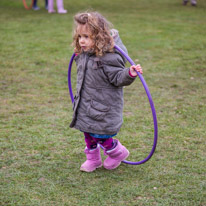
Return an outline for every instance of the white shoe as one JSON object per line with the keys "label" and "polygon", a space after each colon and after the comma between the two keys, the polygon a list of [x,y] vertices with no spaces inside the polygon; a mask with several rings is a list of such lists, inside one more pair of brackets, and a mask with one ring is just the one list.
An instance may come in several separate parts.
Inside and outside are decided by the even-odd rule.
{"label": "white shoe", "polygon": [[63,9],[59,10],[58,9],[58,13],[63,14],[67,13],[67,10]]}

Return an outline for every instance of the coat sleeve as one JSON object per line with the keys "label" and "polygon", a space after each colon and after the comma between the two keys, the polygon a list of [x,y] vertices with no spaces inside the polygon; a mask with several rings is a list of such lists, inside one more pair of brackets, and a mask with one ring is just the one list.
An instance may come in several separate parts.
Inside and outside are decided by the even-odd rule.
{"label": "coat sleeve", "polygon": [[104,72],[108,79],[110,83],[117,87],[130,85],[135,79],[135,77],[131,77],[129,74],[129,68],[125,68],[124,62],[121,56],[118,54],[113,53],[112,55],[110,52],[111,58],[110,56],[109,60],[104,60],[103,63],[103,68]]}

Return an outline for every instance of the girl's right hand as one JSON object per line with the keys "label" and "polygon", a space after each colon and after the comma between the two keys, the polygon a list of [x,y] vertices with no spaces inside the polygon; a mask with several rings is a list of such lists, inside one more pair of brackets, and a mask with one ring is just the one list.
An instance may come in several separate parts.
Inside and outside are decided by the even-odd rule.
{"label": "girl's right hand", "polygon": [[[141,75],[143,72],[140,64],[137,65],[132,65],[130,68],[130,74],[133,76],[137,76],[138,74],[137,73],[138,71]],[[137,71],[137,72],[136,73],[136,71]]]}

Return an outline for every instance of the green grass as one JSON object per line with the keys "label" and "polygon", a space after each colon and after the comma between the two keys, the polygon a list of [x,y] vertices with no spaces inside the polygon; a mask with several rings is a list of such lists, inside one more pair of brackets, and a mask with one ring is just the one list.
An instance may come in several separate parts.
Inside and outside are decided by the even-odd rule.
{"label": "green grass", "polygon": [[[49,14],[44,9],[44,1],[39,1],[40,11],[25,10],[21,0],[0,0],[0,7],[0,114],[0,206],[54,206],[119,205],[156,205],[160,206],[173,205],[201,206],[206,205],[206,181],[205,146],[206,92],[206,4],[205,0],[199,0],[196,9],[189,4],[185,7],[181,5],[181,0],[115,0],[111,1],[87,0],[64,0],[65,8],[69,10],[67,15]],[[72,106],[69,96],[67,85],[67,69],[69,60],[72,54],[71,42],[72,30],[72,18],[75,12],[93,9],[100,12],[110,20],[119,31],[132,59],[141,64],[144,70],[144,77],[148,85],[153,98],[157,114],[159,129],[159,137],[156,151],[152,159],[143,165],[135,166],[123,164],[117,169],[113,171],[108,171],[102,168],[92,173],[83,173],[79,171],[80,164],[85,160],[83,135],[79,132],[68,127],[72,117]],[[141,83],[138,79],[135,83],[125,89],[124,124],[118,137],[131,153],[129,160],[139,161],[145,158],[150,152],[153,142],[153,123],[149,104]],[[72,70],[72,81],[75,86],[75,66]]]}

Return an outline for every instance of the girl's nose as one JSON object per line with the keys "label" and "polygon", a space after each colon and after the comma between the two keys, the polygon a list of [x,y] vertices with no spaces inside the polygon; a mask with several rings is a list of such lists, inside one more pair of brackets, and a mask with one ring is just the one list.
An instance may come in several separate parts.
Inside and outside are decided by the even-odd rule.
{"label": "girl's nose", "polygon": [[80,40],[80,43],[83,43],[84,41],[84,39],[82,37]]}

